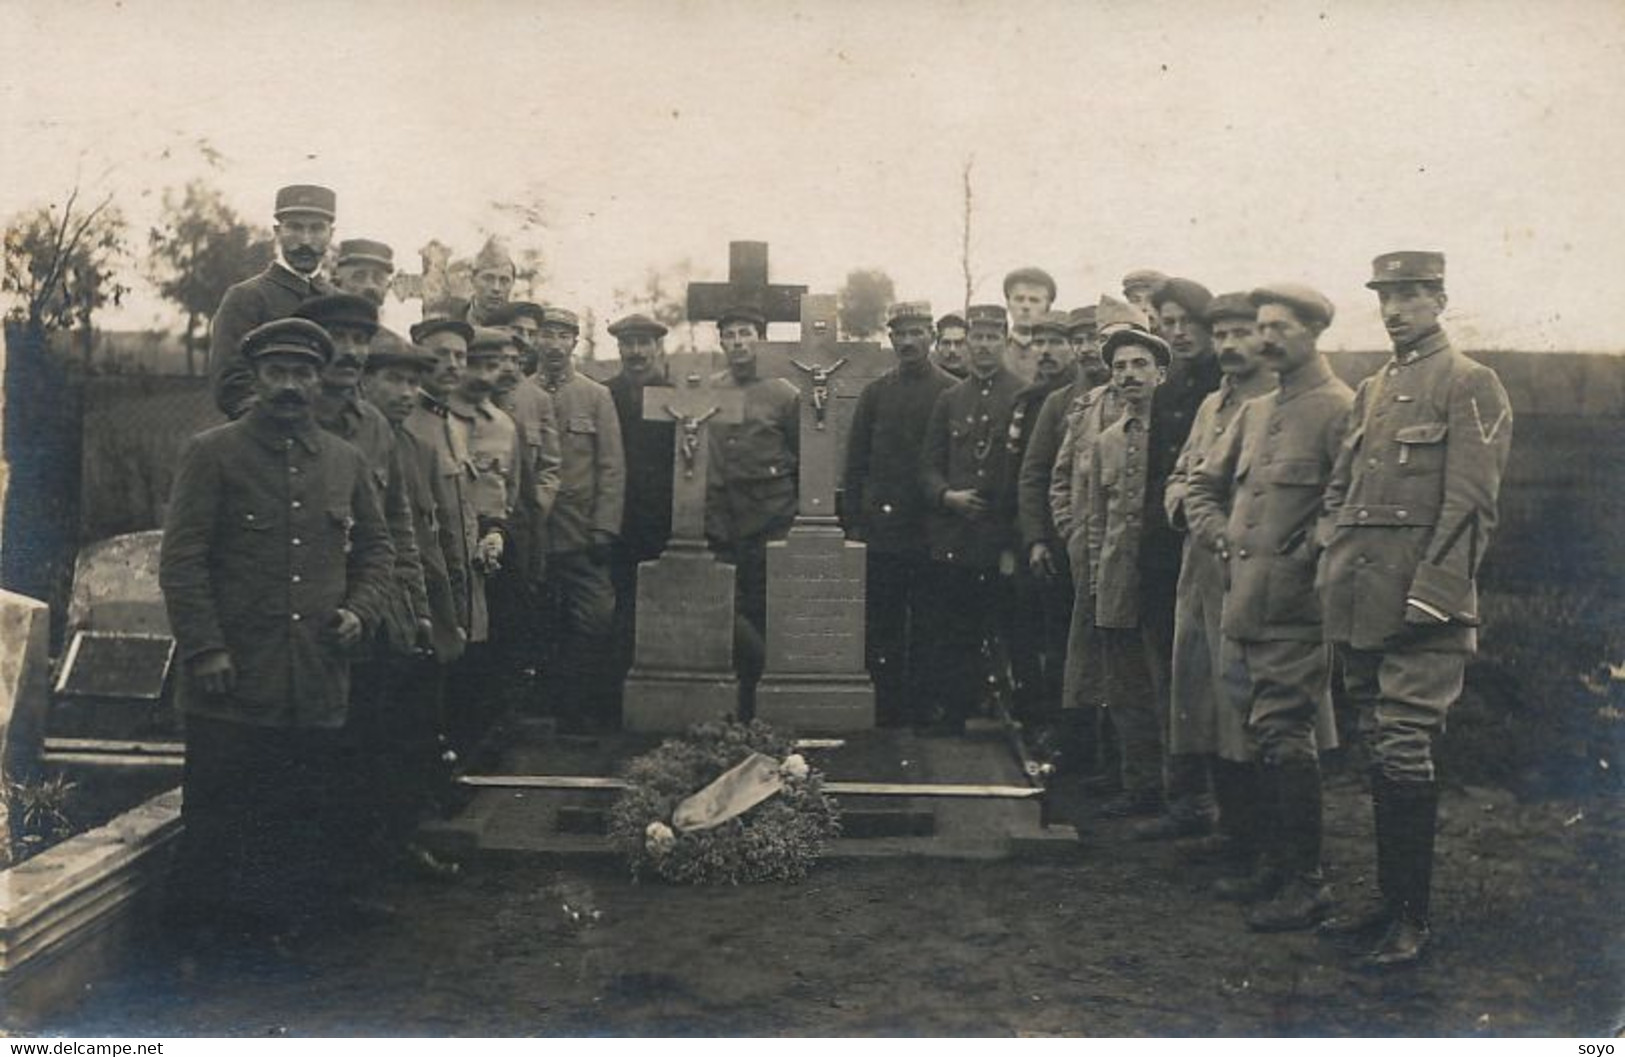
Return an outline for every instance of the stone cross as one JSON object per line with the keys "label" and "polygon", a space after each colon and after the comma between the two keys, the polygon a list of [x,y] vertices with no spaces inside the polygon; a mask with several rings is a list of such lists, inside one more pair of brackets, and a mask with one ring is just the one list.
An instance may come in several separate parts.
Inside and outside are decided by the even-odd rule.
{"label": "stone cross", "polygon": [[647,421],[673,421],[676,446],[673,467],[672,547],[705,547],[704,514],[708,457],[706,430],[710,423],[742,423],[744,395],[740,389],[713,389],[697,374],[689,374],[681,385],[673,387],[644,387],[643,392],[643,418]]}
{"label": "stone cross", "polygon": [[770,284],[768,278],[768,245],[762,242],[730,241],[730,267],[728,283],[698,282],[690,283],[687,288],[687,318],[689,322],[714,321],[728,308],[743,305],[759,308],[769,322],[794,322],[800,318],[798,301],[807,291],[806,285]]}
{"label": "stone cross", "polygon": [[769,342],[758,345],[757,370],[761,376],[784,378],[796,386],[802,395],[800,431],[799,510],[801,518],[832,520],[835,515],[835,493],[843,472],[847,439],[858,396],[864,387],[894,365],[894,356],[874,342],[839,342],[837,335],[837,303],[835,295],[804,295],[800,307],[801,334],[799,343]]}

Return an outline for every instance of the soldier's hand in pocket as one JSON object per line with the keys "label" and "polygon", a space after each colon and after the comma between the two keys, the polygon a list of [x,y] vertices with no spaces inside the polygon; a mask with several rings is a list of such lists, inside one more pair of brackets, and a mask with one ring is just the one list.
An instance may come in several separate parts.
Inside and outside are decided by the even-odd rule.
{"label": "soldier's hand in pocket", "polygon": [[229,694],[235,688],[236,674],[229,652],[223,649],[214,649],[200,654],[190,660],[190,670],[193,678],[204,693],[213,696]]}

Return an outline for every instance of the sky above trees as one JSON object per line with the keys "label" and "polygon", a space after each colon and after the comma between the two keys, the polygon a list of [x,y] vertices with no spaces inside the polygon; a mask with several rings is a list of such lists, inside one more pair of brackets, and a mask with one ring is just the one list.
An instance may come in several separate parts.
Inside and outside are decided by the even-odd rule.
{"label": "sky above trees", "polygon": [[[164,190],[202,177],[245,219],[266,224],[277,185],[321,181],[339,192],[338,235],[383,238],[410,269],[418,247],[435,237],[467,256],[493,230],[546,256],[549,299],[614,318],[616,293],[689,259],[695,278],[724,278],[730,238],[769,241],[774,279],[833,292],[855,268],[884,269],[902,299],[930,299],[942,312],[962,302],[963,168],[972,161],[974,297],[998,301],[1004,271],[1037,263],[1058,278],[1061,308],[1093,302],[1131,268],[1156,267],[1224,291],[1287,278],[1319,286],[1339,307],[1328,347],[1381,347],[1383,334],[1365,280],[1372,255],[1395,248],[1442,248],[1450,258],[1451,328],[1468,347],[1625,349],[1625,302],[1611,289],[1625,259],[1625,219],[1615,188],[1625,160],[1625,6],[1611,0],[1339,0],[1315,5],[1275,0],[932,2],[921,0],[503,2],[38,3],[0,3],[0,35],[15,43],[0,74],[0,215],[62,197],[75,183],[113,193],[137,234],[156,221]],[[102,327],[178,326],[177,313],[145,283],[100,321]],[[416,305],[391,304],[386,320],[410,322]]]}

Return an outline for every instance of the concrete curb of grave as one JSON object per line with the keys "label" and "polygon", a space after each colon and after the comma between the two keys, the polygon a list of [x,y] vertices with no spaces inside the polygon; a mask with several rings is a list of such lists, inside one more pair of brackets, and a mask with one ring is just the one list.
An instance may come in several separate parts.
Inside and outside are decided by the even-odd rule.
{"label": "concrete curb of grave", "polygon": [[77,835],[0,873],[0,1003],[5,1025],[28,1023],[76,1001],[86,987],[112,970],[129,954],[156,906],[181,828],[181,791],[172,788],[98,827]]}

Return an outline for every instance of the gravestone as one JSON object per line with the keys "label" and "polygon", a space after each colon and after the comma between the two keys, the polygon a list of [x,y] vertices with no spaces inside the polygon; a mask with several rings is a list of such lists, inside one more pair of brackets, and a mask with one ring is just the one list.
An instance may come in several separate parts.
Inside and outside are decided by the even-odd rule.
{"label": "gravestone", "polygon": [[[0,589],[0,785],[20,782],[33,776],[38,766],[49,696],[49,607],[41,601]],[[0,797],[0,870],[9,863],[11,826],[5,797]]]}
{"label": "gravestone", "polygon": [[733,241],[730,245],[730,267],[728,283],[701,282],[689,283],[687,290],[687,318],[690,323],[718,320],[722,312],[731,307],[750,306],[762,312],[768,322],[794,322],[800,319],[799,299],[808,291],[806,285],[770,284],[768,268],[768,247],[765,242]]}
{"label": "gravestone", "polygon": [[799,513],[787,539],[767,545],[768,580],[766,666],[756,697],[756,715],[764,721],[799,731],[847,731],[868,729],[874,726],[874,690],[865,666],[866,556],[864,545],[847,540],[836,516],[835,497],[844,464],[846,443],[859,392],[892,366],[892,356],[875,343],[838,341],[836,297],[829,295],[802,296],[800,343],[765,343],[759,347],[758,370],[764,377],[782,377],[801,391]]}
{"label": "gravestone", "polygon": [[644,419],[674,422],[672,538],[658,559],[640,563],[638,571],[634,661],[623,691],[623,727],[638,732],[681,731],[694,724],[735,715],[738,690],[733,664],[734,568],[717,561],[708,549],[703,528],[708,454],[706,431],[711,424],[736,423],[743,420],[743,394],[739,390],[712,389],[693,373],[678,387],[646,387],[643,394]]}

